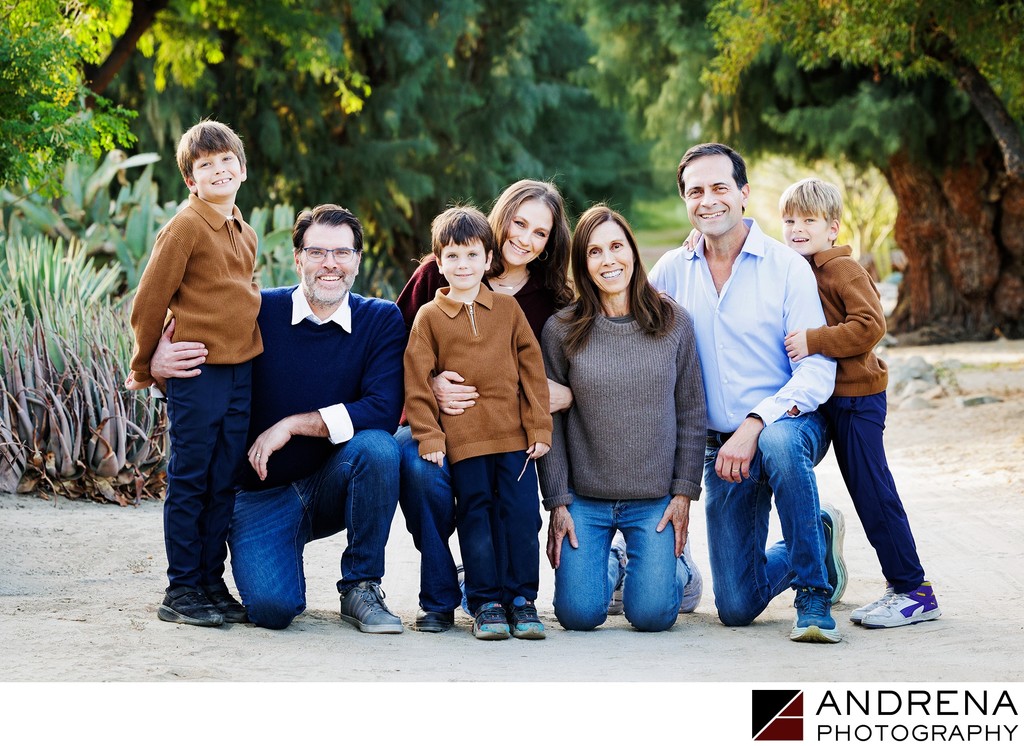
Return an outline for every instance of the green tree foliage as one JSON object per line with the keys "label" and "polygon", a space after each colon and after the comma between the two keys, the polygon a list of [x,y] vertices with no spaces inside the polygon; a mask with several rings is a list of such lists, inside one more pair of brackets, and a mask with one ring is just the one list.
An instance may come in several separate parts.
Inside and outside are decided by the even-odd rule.
{"label": "green tree foliage", "polygon": [[105,53],[103,46],[96,41],[97,18],[119,1],[105,0],[92,3],[90,10],[71,0],[9,0],[0,4],[0,185],[27,180],[32,187],[51,193],[58,189],[61,164],[83,153],[99,156],[101,152],[133,140],[127,126],[132,112],[111,105],[102,97],[93,97],[92,108],[87,108],[88,89],[83,85],[82,66]]}
{"label": "green tree foliage", "polygon": [[[107,92],[120,103],[141,111],[136,129],[142,149],[169,154],[179,133],[205,115],[236,127],[247,146],[249,178],[238,197],[242,208],[274,202],[308,205],[331,200],[354,209],[367,226],[371,255],[383,253],[397,270],[388,282],[398,286],[415,266],[410,260],[426,252],[429,221],[451,201],[472,201],[486,209],[505,185],[525,177],[554,179],[575,210],[604,198],[625,207],[646,175],[646,156],[624,134],[624,116],[599,105],[585,85],[588,62],[593,50],[578,18],[554,0],[527,0],[514,4],[496,0],[384,0],[251,3],[242,12],[236,4],[212,0],[185,3],[173,0],[139,41],[139,51],[125,66]],[[168,158],[155,174],[166,194],[184,187]]]}
{"label": "green tree foliage", "polygon": [[646,134],[661,140],[657,152],[674,161],[691,143],[718,138],[738,147],[749,159],[775,153],[879,167],[894,192],[899,208],[894,237],[909,259],[900,302],[890,324],[910,340],[1024,335],[1024,185],[1019,174],[1023,72],[1020,38],[1024,38],[1024,13],[1016,3],[987,1],[965,4],[952,2],[835,0],[827,3],[763,2],[740,0],[686,4],[661,0],[625,7],[606,0],[583,0],[607,73],[602,76],[606,100],[622,100]]}

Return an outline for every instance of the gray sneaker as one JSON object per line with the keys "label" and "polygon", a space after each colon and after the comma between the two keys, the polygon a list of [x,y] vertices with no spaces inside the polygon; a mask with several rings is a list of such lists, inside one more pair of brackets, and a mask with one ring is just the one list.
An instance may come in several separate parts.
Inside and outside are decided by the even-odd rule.
{"label": "gray sneaker", "polygon": [[384,602],[384,594],[378,582],[363,581],[340,596],[340,614],[342,619],[352,624],[364,633],[395,634],[403,632],[401,619],[390,612]]}
{"label": "gray sneaker", "polygon": [[703,588],[703,580],[699,569],[694,561],[690,552],[690,544],[688,541],[684,547],[684,552],[678,561],[682,562],[690,572],[690,578],[683,590],[683,595],[678,613],[685,614],[694,612],[701,601]]}

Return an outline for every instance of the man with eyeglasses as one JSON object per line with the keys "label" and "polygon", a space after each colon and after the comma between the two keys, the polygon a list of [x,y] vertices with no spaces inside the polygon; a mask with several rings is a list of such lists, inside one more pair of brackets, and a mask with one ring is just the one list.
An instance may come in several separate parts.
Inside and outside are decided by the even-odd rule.
{"label": "man with eyeglasses", "polygon": [[[367,633],[402,633],[402,621],[387,608],[380,585],[384,570],[385,546],[397,505],[399,488],[399,449],[391,435],[397,427],[403,403],[403,357],[407,332],[400,312],[394,303],[350,292],[359,270],[363,239],[361,223],[349,210],[327,203],[298,215],[292,233],[298,286],[263,290],[259,320],[265,351],[254,360],[252,406],[247,468],[236,500],[229,540],[233,576],[252,623],[281,630],[305,609],[305,582],[301,557],[306,543],[347,530],[348,543],[341,556],[341,579],[338,583],[342,618]],[[200,343],[172,342],[166,333],[153,357],[153,373],[165,378],[199,375],[194,366],[203,361],[205,350]]]}

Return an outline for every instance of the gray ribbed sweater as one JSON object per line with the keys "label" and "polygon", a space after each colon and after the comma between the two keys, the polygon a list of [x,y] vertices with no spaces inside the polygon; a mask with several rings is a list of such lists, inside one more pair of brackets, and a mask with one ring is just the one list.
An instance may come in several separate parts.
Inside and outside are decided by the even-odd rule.
{"label": "gray ribbed sweater", "polygon": [[700,495],[706,436],[706,414],[702,378],[696,351],[692,320],[682,308],[675,306],[676,320],[671,331],[660,339],[642,332],[636,322],[618,323],[602,316],[597,319],[586,348],[567,360],[563,344],[568,331],[568,309],[553,315],[544,328],[542,346],[548,377],[571,388],[575,404],[566,412],[555,413],[551,452],[537,462],[546,510],[571,503],[570,487],[581,496],[614,500],[662,498],[667,495],[686,495],[695,501]]}

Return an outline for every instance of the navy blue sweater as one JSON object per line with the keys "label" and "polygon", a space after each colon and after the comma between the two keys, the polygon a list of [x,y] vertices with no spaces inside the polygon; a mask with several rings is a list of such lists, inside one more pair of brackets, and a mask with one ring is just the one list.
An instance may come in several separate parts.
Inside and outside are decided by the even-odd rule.
{"label": "navy blue sweater", "polygon": [[[403,356],[408,334],[400,311],[394,303],[349,293],[353,332],[349,334],[335,323],[319,325],[307,320],[291,325],[293,287],[263,290],[258,322],[265,351],[253,360],[253,389],[249,443],[281,419],[340,403],[345,404],[356,432],[375,428],[392,434],[396,430],[403,405]],[[291,483],[317,471],[335,447],[327,438],[295,436],[269,459],[267,479],[261,483],[252,468],[243,469],[243,490],[259,490]]]}

